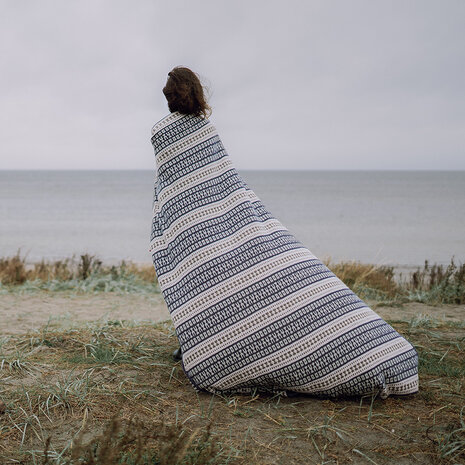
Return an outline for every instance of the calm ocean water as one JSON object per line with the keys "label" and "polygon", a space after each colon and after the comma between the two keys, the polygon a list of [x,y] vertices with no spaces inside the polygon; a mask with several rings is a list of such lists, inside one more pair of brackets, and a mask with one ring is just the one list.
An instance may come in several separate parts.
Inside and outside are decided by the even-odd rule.
{"label": "calm ocean water", "polygon": [[[267,208],[313,253],[322,259],[330,256],[335,261],[350,260],[407,267],[422,265],[425,259],[446,265],[454,255],[457,262],[465,262],[465,172],[397,171],[254,171],[238,170],[242,177],[261,199]],[[28,262],[59,259],[86,252],[94,254],[108,263],[116,263],[123,259],[151,263],[148,251],[154,171],[0,171],[0,256],[11,256],[19,249]]]}

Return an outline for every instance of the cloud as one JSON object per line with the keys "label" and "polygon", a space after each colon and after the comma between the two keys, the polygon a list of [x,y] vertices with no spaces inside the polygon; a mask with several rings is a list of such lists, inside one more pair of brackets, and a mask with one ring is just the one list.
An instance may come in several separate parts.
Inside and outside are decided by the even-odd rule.
{"label": "cloud", "polygon": [[238,169],[465,169],[463,135],[465,127],[465,35],[462,21],[465,5],[461,0],[439,3],[430,1],[396,2],[341,1],[335,2],[218,1],[180,2],[101,0],[59,2],[45,0],[25,3],[3,3],[0,24],[0,91],[2,108],[0,128],[2,143],[1,169],[153,169],[153,153],[149,138],[151,125],[169,112],[161,91],[168,71],[177,64],[187,65],[200,74],[211,89],[212,119]]}

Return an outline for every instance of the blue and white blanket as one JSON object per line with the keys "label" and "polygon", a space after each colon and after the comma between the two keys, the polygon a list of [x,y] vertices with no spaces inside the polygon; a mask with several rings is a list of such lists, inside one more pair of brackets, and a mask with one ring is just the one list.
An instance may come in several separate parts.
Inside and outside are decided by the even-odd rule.
{"label": "blue and white blanket", "polygon": [[156,172],[153,202],[153,214],[149,249],[163,296],[168,307],[182,351],[182,366],[195,391],[228,394],[266,392],[287,395],[289,391],[327,396],[377,394],[384,398],[391,394],[410,394],[418,391],[418,355],[412,345],[379,316],[299,241],[266,207],[239,175],[209,119],[173,112],[154,125],[151,140],[155,150]]}

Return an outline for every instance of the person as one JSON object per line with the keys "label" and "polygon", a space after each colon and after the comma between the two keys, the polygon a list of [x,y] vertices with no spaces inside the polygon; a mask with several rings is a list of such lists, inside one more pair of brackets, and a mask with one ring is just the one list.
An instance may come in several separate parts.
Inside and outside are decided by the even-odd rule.
{"label": "person", "polygon": [[199,76],[187,67],[178,66],[170,71],[163,91],[170,113],[152,126],[151,139],[155,154],[155,175],[152,218],[149,248],[160,288],[172,319],[180,346],[175,355],[179,357],[184,372],[195,390],[217,394],[243,394],[270,393],[284,395],[308,394],[329,397],[375,394],[381,397],[416,393],[418,389],[418,354],[412,345],[377,314],[286,228],[270,211],[239,174],[210,119],[211,113]]}

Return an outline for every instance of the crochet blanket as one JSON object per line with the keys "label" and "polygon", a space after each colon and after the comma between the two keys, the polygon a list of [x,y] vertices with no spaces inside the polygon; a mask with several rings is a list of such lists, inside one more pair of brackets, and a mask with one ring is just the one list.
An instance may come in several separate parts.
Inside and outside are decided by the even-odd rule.
{"label": "crochet blanket", "polygon": [[263,392],[285,395],[299,393],[329,396],[379,394],[383,399],[391,394],[410,394],[418,391],[418,355],[412,345],[377,314],[339,279],[274,216],[241,177],[226,151],[214,126],[209,119],[173,112],[154,125],[151,140],[155,151],[156,171],[153,199],[153,213],[149,249],[162,293],[168,307],[181,348],[183,370],[195,390],[219,394],[252,394]]}

